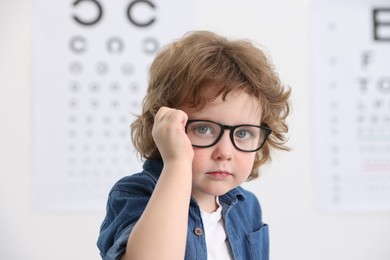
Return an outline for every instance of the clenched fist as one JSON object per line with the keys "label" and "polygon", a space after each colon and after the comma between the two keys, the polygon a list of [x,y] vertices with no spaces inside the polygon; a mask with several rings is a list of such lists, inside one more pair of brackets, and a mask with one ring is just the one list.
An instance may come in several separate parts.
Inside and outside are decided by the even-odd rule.
{"label": "clenched fist", "polygon": [[155,117],[152,133],[153,138],[158,148],[163,159],[164,163],[187,160],[192,162],[194,155],[193,149],[190,141],[188,137],[185,132],[185,127],[188,117],[186,113],[180,110],[170,108],[166,107],[161,107],[157,113]]}

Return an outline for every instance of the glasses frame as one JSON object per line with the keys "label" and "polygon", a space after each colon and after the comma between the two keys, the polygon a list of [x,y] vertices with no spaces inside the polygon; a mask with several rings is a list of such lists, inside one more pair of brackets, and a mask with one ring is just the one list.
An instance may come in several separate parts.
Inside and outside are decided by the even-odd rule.
{"label": "glasses frame", "polygon": [[[196,122],[207,122],[215,124],[220,126],[221,130],[218,136],[214,142],[212,144],[208,145],[196,145],[192,144],[193,147],[202,148],[208,148],[213,146],[219,142],[225,132],[225,130],[230,130],[230,134],[229,135],[232,143],[235,148],[240,151],[245,152],[255,152],[261,149],[264,145],[268,138],[272,132],[272,129],[268,127],[268,126],[264,124],[260,125],[245,124],[235,125],[226,125],[209,120],[203,120],[199,119],[197,120],[188,120],[185,126],[185,133],[187,134],[188,127],[191,123]],[[235,143],[233,134],[235,130],[236,129],[240,127],[247,127],[245,126],[257,127],[265,131],[265,137],[259,148],[251,150],[244,150],[239,148]]]}

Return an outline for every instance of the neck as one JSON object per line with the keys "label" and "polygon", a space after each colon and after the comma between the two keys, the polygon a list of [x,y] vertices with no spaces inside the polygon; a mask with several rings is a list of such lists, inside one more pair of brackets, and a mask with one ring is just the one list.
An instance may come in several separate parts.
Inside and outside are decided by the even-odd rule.
{"label": "neck", "polygon": [[197,202],[199,206],[203,211],[211,213],[211,212],[215,212],[218,209],[219,205],[218,206],[216,199],[218,199],[214,196],[207,196],[209,195],[203,196],[195,196],[193,195],[194,198]]}

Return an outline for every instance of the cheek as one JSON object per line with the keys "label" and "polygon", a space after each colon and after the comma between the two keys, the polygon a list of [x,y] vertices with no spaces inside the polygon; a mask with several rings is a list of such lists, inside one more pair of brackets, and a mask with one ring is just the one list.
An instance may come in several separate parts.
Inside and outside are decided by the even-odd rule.
{"label": "cheek", "polygon": [[238,167],[240,168],[241,172],[245,173],[247,176],[247,178],[250,174],[253,168],[255,157],[255,155],[253,154],[244,154],[239,160],[239,165]]}
{"label": "cheek", "polygon": [[193,172],[194,173],[201,171],[206,165],[207,167],[207,163],[210,157],[210,155],[207,151],[207,149],[204,149],[194,148],[194,157],[192,166]]}

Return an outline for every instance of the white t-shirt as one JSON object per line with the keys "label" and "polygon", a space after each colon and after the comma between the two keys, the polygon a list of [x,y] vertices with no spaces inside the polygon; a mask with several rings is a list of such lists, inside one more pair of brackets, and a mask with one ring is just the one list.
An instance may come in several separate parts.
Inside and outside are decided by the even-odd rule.
{"label": "white t-shirt", "polygon": [[220,205],[217,196],[217,204],[219,205],[218,209],[214,212],[210,213],[201,210],[201,215],[203,223],[207,249],[207,260],[226,260],[233,259],[231,255],[229,242],[228,242],[224,226],[224,223],[221,212],[222,212],[222,206]]}

